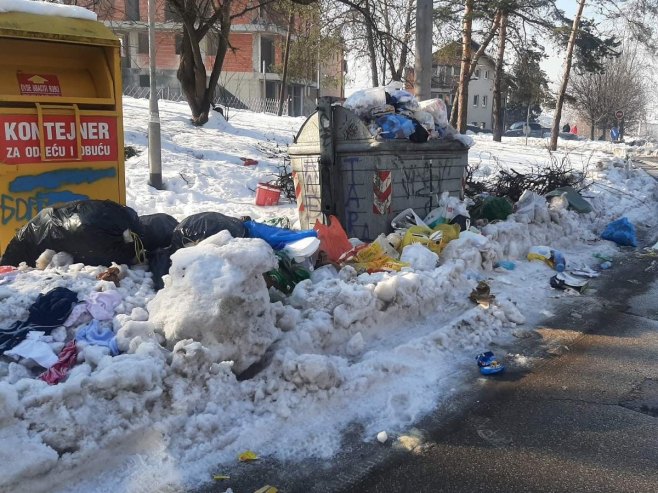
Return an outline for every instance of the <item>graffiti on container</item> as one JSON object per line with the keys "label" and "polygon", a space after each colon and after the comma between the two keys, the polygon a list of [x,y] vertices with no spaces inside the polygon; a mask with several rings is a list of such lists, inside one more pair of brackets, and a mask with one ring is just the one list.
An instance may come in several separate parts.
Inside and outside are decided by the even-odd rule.
{"label": "graffiti on container", "polygon": [[344,130],[344,140],[351,140],[358,139],[359,135],[359,128],[356,123],[356,122],[352,120],[347,124]]}
{"label": "graffiti on container", "polygon": [[346,182],[346,189],[344,207],[346,224],[344,225],[347,232],[352,235],[362,238],[369,238],[369,229],[367,219],[368,211],[361,207],[362,201],[366,200],[366,196],[359,196],[359,190],[365,193],[365,185],[359,177],[357,166],[361,159],[357,157],[348,157],[343,159],[344,178]]}
{"label": "graffiti on container", "polygon": [[434,188],[433,181],[437,178],[433,176],[431,162],[425,162],[422,167],[410,166],[412,167],[402,167],[400,170],[401,181],[400,185],[403,191],[403,196],[407,199],[414,197],[422,197],[427,198],[427,207],[431,207],[432,196],[438,192]]}
{"label": "graffiti on container", "polygon": [[355,209],[360,209],[360,198],[356,187],[362,183],[357,183],[357,179],[355,165],[360,162],[360,158],[356,157],[348,157],[343,159],[343,168],[347,177],[346,200],[344,206],[346,210]]}
{"label": "graffiti on container", "polygon": [[[60,189],[62,187],[73,185],[90,184],[106,178],[112,178],[116,176],[116,169],[112,167],[103,169],[84,168],[80,169],[64,169],[33,175],[19,176],[9,183],[8,192],[0,195],[0,220],[3,226],[13,221],[27,222],[42,209],[60,203],[88,199],[88,195]],[[13,194],[24,194],[31,193],[29,197],[20,197]]]}
{"label": "graffiti on container", "polygon": [[319,215],[321,212],[321,194],[320,185],[319,168],[317,160],[312,158],[306,158],[302,164],[302,168],[304,196],[304,207],[311,213],[316,213]]}

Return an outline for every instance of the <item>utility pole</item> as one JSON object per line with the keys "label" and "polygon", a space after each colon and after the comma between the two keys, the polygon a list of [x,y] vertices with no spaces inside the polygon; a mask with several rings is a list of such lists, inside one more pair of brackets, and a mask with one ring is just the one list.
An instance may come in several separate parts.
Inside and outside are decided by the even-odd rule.
{"label": "utility pole", "polygon": [[417,0],[416,19],[416,44],[415,77],[415,87],[416,97],[420,100],[425,100],[431,98],[432,60],[432,41],[433,0]]}
{"label": "utility pole", "polygon": [[159,112],[157,95],[156,74],[156,57],[155,34],[155,9],[154,0],[148,0],[149,40],[149,67],[150,87],[149,106],[150,114],[148,130],[148,136],[149,150],[148,154],[150,174],[149,179],[149,184],[153,187],[159,190],[163,189],[162,176],[161,153],[161,133]]}
{"label": "utility pole", "polygon": [[288,25],[287,37],[286,38],[284,55],[283,68],[282,80],[279,97],[278,107],[277,112],[277,116],[282,116],[283,110],[284,99],[287,95],[286,84],[287,86],[288,65],[292,30],[294,22],[294,13],[291,11],[289,16]]}

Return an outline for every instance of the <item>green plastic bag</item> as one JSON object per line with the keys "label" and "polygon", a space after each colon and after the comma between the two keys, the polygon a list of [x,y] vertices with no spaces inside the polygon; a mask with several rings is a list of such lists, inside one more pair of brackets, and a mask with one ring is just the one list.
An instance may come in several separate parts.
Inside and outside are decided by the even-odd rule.
{"label": "green plastic bag", "polygon": [[513,213],[513,204],[505,197],[500,197],[488,196],[477,200],[475,205],[469,210],[470,216],[472,220],[483,219],[487,219],[488,221],[501,220],[506,220],[509,215]]}

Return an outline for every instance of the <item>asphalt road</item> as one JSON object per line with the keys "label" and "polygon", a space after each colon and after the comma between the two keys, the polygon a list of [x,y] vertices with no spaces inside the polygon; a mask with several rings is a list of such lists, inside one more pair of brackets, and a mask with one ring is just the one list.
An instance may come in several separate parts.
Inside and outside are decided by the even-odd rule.
{"label": "asphalt road", "polygon": [[543,332],[585,331],[558,357],[551,358],[527,375],[497,382],[465,412],[448,423],[428,432],[422,444],[410,452],[401,453],[376,467],[366,478],[340,492],[376,492],[475,492],[479,491],[524,492],[658,492],[658,364],[658,257],[642,257],[628,253],[626,260],[615,268],[620,275],[610,277],[596,295],[604,303],[595,310],[584,306],[581,313],[564,313],[547,322]]}

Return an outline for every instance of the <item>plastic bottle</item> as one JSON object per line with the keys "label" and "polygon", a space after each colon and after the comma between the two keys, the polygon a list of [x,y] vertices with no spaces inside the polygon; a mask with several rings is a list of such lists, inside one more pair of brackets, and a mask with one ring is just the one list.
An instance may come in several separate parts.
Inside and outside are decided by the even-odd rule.
{"label": "plastic bottle", "polygon": [[546,246],[534,246],[529,249],[527,257],[530,260],[541,260],[554,269],[559,272],[563,272],[566,267],[566,261],[564,256],[560,251],[552,249]]}
{"label": "plastic bottle", "polygon": [[560,251],[551,249],[551,260],[553,264],[554,269],[558,272],[563,272],[566,267],[566,261],[563,254]]}
{"label": "plastic bottle", "polygon": [[600,264],[600,268],[604,270],[610,269],[612,267],[612,263],[610,261],[606,261]]}

